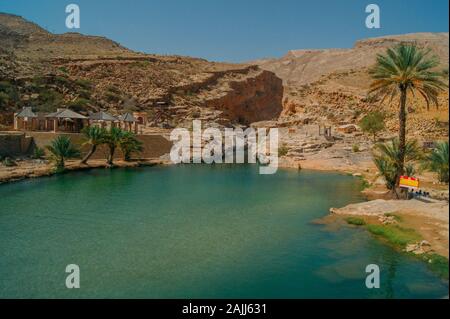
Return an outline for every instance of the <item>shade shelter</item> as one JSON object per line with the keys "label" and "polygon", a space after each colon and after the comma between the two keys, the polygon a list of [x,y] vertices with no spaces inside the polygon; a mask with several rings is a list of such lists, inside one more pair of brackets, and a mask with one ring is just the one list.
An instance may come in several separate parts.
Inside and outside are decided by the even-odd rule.
{"label": "shade shelter", "polygon": [[77,133],[81,131],[84,127],[90,125],[87,117],[73,111],[69,109],[58,109],[57,112],[46,115],[46,130],[53,130],[53,132],[70,132]]}
{"label": "shade shelter", "polygon": [[136,134],[138,133],[138,123],[135,117],[130,113],[126,113],[118,117],[120,122],[119,126],[120,128],[128,131],[133,132]]}
{"label": "shade shelter", "polygon": [[19,112],[14,114],[14,129],[17,130],[35,130],[37,126],[37,115],[33,112],[31,107],[23,107],[23,109]]}
{"label": "shade shelter", "polygon": [[95,125],[99,126],[103,128],[110,127],[108,128],[115,127],[118,123],[119,125],[119,119],[113,116],[108,113],[101,111],[99,112],[90,114],[89,117],[89,124],[91,125]]}

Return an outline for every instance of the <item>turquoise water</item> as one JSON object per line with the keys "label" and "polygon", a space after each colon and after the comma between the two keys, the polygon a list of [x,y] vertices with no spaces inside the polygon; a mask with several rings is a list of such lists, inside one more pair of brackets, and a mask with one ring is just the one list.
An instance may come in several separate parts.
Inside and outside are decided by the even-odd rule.
{"label": "turquoise water", "polygon": [[[0,297],[65,298],[132,298],[432,298],[438,298],[448,295],[448,284],[431,273],[425,264],[395,251],[374,239],[362,229],[343,227],[335,230],[312,221],[328,214],[328,208],[362,200],[357,183],[352,177],[332,173],[280,170],[274,175],[259,175],[256,166],[222,166],[192,165],[186,166],[91,171],[75,173],[0,186]],[[379,264],[381,271],[381,288],[370,290],[365,287],[365,267],[369,264]],[[81,289],[67,289],[65,285],[67,264],[78,264],[81,274]]]}

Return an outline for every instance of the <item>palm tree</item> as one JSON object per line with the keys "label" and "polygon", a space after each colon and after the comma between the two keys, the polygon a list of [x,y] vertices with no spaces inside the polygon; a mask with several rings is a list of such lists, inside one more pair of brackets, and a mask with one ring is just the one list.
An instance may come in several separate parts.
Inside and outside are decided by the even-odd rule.
{"label": "palm tree", "polygon": [[81,145],[90,145],[91,147],[89,151],[81,161],[81,164],[86,164],[90,157],[94,154],[97,149],[97,147],[105,142],[106,130],[103,128],[95,126],[90,126],[92,127],[86,127],[82,132],[87,140]]}
{"label": "palm tree", "polygon": [[141,152],[143,149],[142,142],[137,139],[135,134],[131,132],[127,131],[123,131],[121,138],[119,142],[119,146],[124,156],[124,161],[129,161],[131,158],[131,154],[134,152]]}
{"label": "palm tree", "polygon": [[374,162],[378,170],[380,175],[384,177],[385,183],[386,188],[389,190],[395,191],[396,181],[396,169],[394,165],[388,160],[385,157],[381,156],[376,156],[378,157],[374,157]]}
{"label": "palm tree", "polygon": [[438,173],[438,179],[440,182],[447,183],[449,182],[449,142],[441,142],[436,144],[436,148],[432,152],[432,153],[427,156],[424,164],[424,168],[426,168],[433,172]]}
{"label": "palm tree", "polygon": [[109,154],[107,159],[107,163],[111,166],[113,165],[113,160],[116,148],[120,146],[120,142],[124,133],[124,131],[118,128],[114,127],[112,127],[106,134],[104,138],[104,143],[108,146],[109,150]]}
{"label": "palm tree", "polygon": [[388,96],[391,102],[397,96],[399,96],[399,138],[398,161],[396,176],[396,185],[398,185],[400,176],[404,173],[404,169],[406,150],[406,107],[408,92],[415,96],[417,92],[427,103],[427,110],[431,102],[438,106],[438,95],[447,85],[441,79],[443,72],[433,71],[439,64],[438,58],[429,56],[431,50],[423,49],[418,48],[415,44],[401,44],[393,48],[389,48],[385,55],[378,55],[376,64],[369,72],[374,80],[371,85],[369,93],[374,93],[382,97],[381,104]]}
{"label": "palm tree", "polygon": [[[398,139],[394,139],[393,141],[383,144],[377,144],[375,147],[374,162],[378,169],[380,174],[384,177],[386,183],[386,187],[397,195],[396,190],[399,166],[403,164],[399,161],[400,155],[400,143]],[[405,156],[403,166],[406,162],[406,166],[409,173],[414,173],[414,167],[413,163],[422,159],[422,153],[417,141],[412,140],[405,143]]]}
{"label": "palm tree", "polygon": [[80,156],[80,151],[74,146],[69,138],[65,136],[60,135],[53,140],[50,145],[46,146],[46,147],[50,152],[54,161],[55,161],[57,171],[63,171],[65,167],[65,160],[69,158],[75,158]]}

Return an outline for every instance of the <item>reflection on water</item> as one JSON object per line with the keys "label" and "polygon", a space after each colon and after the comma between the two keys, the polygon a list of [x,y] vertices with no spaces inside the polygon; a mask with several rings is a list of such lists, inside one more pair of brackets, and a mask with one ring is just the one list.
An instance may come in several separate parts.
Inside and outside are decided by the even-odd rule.
{"label": "reflection on water", "polygon": [[[327,214],[329,208],[361,200],[357,184],[352,177],[329,173],[281,170],[275,175],[259,175],[256,166],[238,165],[192,166],[186,166],[120,170],[96,170],[0,186],[0,297],[52,297],[221,298],[438,298],[447,295],[448,285],[429,271],[423,263],[400,254],[376,241],[363,230],[347,227],[334,231],[310,222]],[[79,264],[81,272],[81,290],[65,289],[65,266],[71,263]],[[370,290],[365,287],[365,266],[374,263],[381,268],[381,288]]]}

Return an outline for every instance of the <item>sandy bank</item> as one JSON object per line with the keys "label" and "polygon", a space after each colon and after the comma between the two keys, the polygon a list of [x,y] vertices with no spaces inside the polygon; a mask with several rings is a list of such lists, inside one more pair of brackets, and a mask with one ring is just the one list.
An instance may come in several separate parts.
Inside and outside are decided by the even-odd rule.
{"label": "sandy bank", "polygon": [[369,224],[384,224],[386,221],[386,216],[390,214],[394,214],[400,218],[402,222],[398,222],[401,227],[415,230],[425,240],[430,244],[431,250],[442,256],[449,257],[449,203],[446,201],[434,201],[430,203],[423,202],[419,200],[387,200],[379,199],[372,201],[348,205],[342,208],[330,208],[332,214],[344,216],[357,216],[362,218]]}
{"label": "sandy bank", "polygon": [[[55,172],[54,166],[50,161],[34,160],[17,161],[17,166],[7,167],[0,164],[0,184],[17,181],[29,178],[34,178],[53,175]],[[141,159],[128,162],[121,160],[114,160],[114,168],[133,167],[163,165],[168,164],[167,162],[158,158],[151,158],[147,159]],[[76,171],[100,168],[105,168],[109,167],[104,159],[100,160],[90,160],[87,165],[82,165],[79,160],[70,160],[66,162],[66,169],[69,171]]]}

